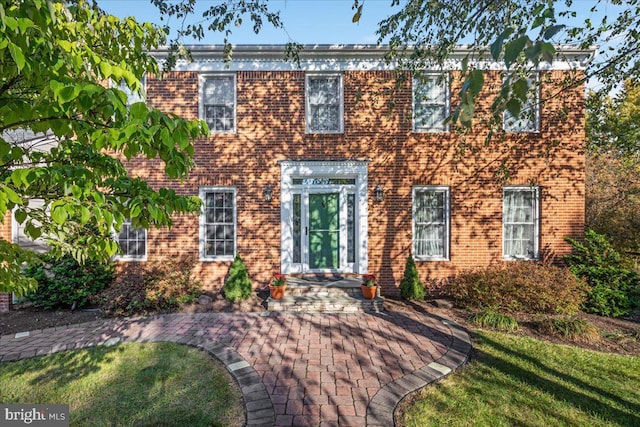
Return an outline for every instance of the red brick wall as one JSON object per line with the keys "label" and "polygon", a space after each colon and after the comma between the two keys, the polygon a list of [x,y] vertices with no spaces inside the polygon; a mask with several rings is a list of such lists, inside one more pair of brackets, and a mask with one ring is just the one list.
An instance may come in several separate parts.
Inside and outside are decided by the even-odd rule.
{"label": "red brick wall", "polygon": [[[500,72],[486,72],[487,83],[479,99],[473,129],[467,132],[413,133],[411,129],[411,87],[409,78],[397,86],[394,73],[386,71],[348,71],[344,73],[344,134],[305,134],[304,99],[305,73],[301,71],[265,72],[237,71],[237,134],[213,134],[209,139],[196,142],[196,168],[185,183],[167,183],[158,162],[131,161],[130,171],[148,178],[156,186],[171,186],[183,194],[197,195],[200,186],[233,186],[237,188],[237,250],[245,261],[256,286],[266,284],[272,272],[280,270],[280,160],[369,158],[369,272],[380,276],[385,294],[394,293],[402,275],[406,258],[411,250],[411,217],[412,187],[418,185],[449,185],[451,197],[451,230],[450,261],[417,263],[422,279],[448,277],[463,269],[487,265],[502,260],[502,189],[504,185],[539,185],[541,189],[541,251],[545,257],[558,257],[570,251],[563,237],[582,237],[584,221],[584,90],[582,86],[561,92],[545,102],[541,116],[541,132],[533,134],[504,134],[500,130],[486,146],[488,112],[499,87]],[[148,100],[156,107],[193,119],[198,117],[198,75],[194,72],[172,72],[162,80],[147,79]],[[177,217],[172,230],[149,230],[148,257],[150,261],[182,254],[198,255],[198,216]],[[230,262],[198,262],[197,270],[206,287],[212,289],[221,287]],[[543,75],[542,99],[557,92],[556,84],[565,72],[550,72]],[[372,200],[372,190],[379,183],[386,189],[383,203]],[[459,75],[453,73],[451,80],[452,106],[460,86]],[[262,201],[262,190],[267,183],[274,187],[273,202]]]}
{"label": "red brick wall", "polygon": [[[12,215],[11,211],[8,211],[0,223],[0,239],[7,241],[12,241],[12,227],[11,223]],[[0,293],[0,312],[9,311],[12,307],[12,294]]]}

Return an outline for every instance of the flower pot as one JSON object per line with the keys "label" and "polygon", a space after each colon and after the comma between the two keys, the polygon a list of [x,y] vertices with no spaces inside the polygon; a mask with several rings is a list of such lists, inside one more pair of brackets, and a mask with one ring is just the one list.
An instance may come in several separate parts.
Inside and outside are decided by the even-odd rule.
{"label": "flower pot", "polygon": [[274,299],[278,300],[283,298],[286,287],[286,285],[281,286],[277,286],[269,285],[270,293],[271,298]]}
{"label": "flower pot", "polygon": [[374,299],[376,296],[377,290],[377,286],[369,286],[361,285],[361,289],[363,297],[366,299]]}

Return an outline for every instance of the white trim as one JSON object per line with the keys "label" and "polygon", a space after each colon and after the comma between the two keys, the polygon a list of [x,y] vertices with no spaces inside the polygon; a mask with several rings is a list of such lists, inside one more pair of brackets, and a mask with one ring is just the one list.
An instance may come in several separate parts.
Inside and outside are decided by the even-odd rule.
{"label": "white trim", "polygon": [[[344,133],[344,90],[343,75],[340,73],[310,73],[305,75],[305,132],[308,134],[340,134]],[[316,77],[338,77],[339,103],[339,126],[338,130],[332,131],[319,131],[310,129],[310,119],[309,114],[311,109],[310,105],[309,88],[309,79]]]}
{"label": "white trim", "polygon": [[415,115],[416,109],[416,81],[420,79],[420,77],[434,78],[438,79],[442,78],[445,87],[444,94],[445,99],[444,104],[445,113],[444,117],[445,121],[450,114],[450,72],[445,72],[428,71],[420,73],[416,77],[415,73],[412,77],[412,131],[415,133],[446,133],[450,131],[449,124],[447,123],[443,123],[443,128],[429,128],[425,127],[417,128],[416,125]]}
{"label": "white trim", "polygon": [[[396,70],[400,64],[398,60],[387,61],[384,56],[390,51],[387,45],[304,45],[299,53],[299,62],[285,59],[285,45],[234,45],[231,60],[225,62],[226,52],[224,45],[188,45],[184,47],[191,52],[192,60],[178,59],[174,71],[223,72],[246,70],[292,71],[312,71],[316,72],[358,70],[362,71],[377,70]],[[542,62],[535,67],[540,70],[584,70],[596,55],[596,47],[584,49],[573,46],[556,46],[557,54],[552,63]],[[442,70],[461,70],[461,60],[468,55],[468,67],[486,70],[507,70],[503,60],[496,61],[491,58],[488,46],[481,52],[476,48],[468,46],[458,46],[451,54],[450,58],[445,61]],[[169,49],[164,47],[151,51],[151,55],[162,63],[167,57]],[[409,57],[414,50],[410,47],[399,52]],[[441,67],[436,62],[423,64],[425,68]]]}
{"label": "white trim", "polygon": [[[215,261],[233,261],[237,253],[237,190],[235,187],[215,186],[206,186],[199,189],[199,196],[203,203],[202,210],[199,216],[199,260],[208,262]],[[205,234],[206,226],[205,220],[206,198],[206,194],[210,192],[233,192],[233,215],[234,237],[234,251],[233,255],[215,256],[207,256],[205,253],[205,244],[206,238]]]}
{"label": "white trim", "polygon": [[[503,187],[502,208],[502,236],[501,240],[503,260],[538,260],[540,256],[539,247],[540,249],[540,221],[541,217],[540,208],[541,205],[540,200],[540,186],[519,186],[516,185],[512,186],[507,186]],[[530,191],[534,192],[533,206],[534,244],[534,257],[516,256],[517,257],[509,256],[504,252],[505,246],[504,244],[505,232],[504,212],[505,208],[505,191]]]}
{"label": "white trim", "polygon": [[[362,274],[366,273],[368,268],[368,161],[348,160],[350,161],[280,161],[281,169],[281,272],[285,274],[306,272],[303,267],[304,259],[298,264],[293,264],[293,194],[303,186],[293,186],[292,179],[302,177],[322,177],[355,178],[355,185],[345,185],[311,186],[305,191],[326,192],[356,193],[356,222],[355,226],[356,246],[356,254],[355,263],[346,263],[346,240],[340,240],[341,262],[341,268],[337,270],[329,270],[325,272],[350,272]],[[346,219],[341,218],[341,223]],[[347,209],[341,209],[341,213]]]}
{"label": "white trim", "polygon": [[[412,189],[412,252],[413,256],[416,261],[450,261],[450,205],[450,186],[435,186],[427,185],[425,186],[414,186]],[[445,217],[444,256],[433,256],[417,255],[415,250],[416,244],[415,235],[416,237],[416,193],[423,191],[444,192],[445,196],[444,201]]]}
{"label": "white trim", "polygon": [[232,73],[228,72],[224,73],[212,72],[203,72],[198,75],[198,97],[199,119],[205,121],[206,119],[204,109],[204,84],[208,78],[221,77],[232,77],[233,81],[233,128],[229,130],[220,130],[210,129],[211,134],[233,134],[237,132],[237,78],[236,73]]}
{"label": "white trim", "polygon": [[[141,256],[127,255],[116,253],[113,258],[114,261],[123,262],[143,262],[147,261],[148,247],[148,230],[143,228],[144,232],[145,249],[145,253]],[[119,231],[114,233],[114,239],[118,244],[120,248]],[[127,225],[131,227],[131,223],[130,220],[125,220],[122,225],[123,226]]]}

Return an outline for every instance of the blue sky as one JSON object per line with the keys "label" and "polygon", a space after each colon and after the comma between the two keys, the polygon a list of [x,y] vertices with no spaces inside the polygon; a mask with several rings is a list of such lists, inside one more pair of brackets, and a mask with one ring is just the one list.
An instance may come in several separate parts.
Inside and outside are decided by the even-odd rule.
{"label": "blue sky", "polygon": [[[235,44],[282,44],[291,41],[306,44],[342,44],[351,43],[355,44],[376,43],[377,39],[375,33],[378,22],[388,16],[394,9],[390,8],[391,0],[366,0],[362,17],[359,23],[354,24],[351,20],[354,12],[351,10],[352,0],[269,0],[272,7],[279,10],[287,31],[273,29],[270,24],[266,23],[259,35],[255,35],[249,25],[244,25],[240,28],[234,28],[230,41]],[[120,17],[133,16],[139,20],[163,24],[155,7],[150,4],[149,0],[100,0],[99,5],[109,13]],[[221,44],[224,37],[218,33],[212,33],[199,43],[210,44]],[[207,0],[198,0],[197,5],[199,11],[203,10],[218,2]],[[169,24],[179,24],[175,20]]]}

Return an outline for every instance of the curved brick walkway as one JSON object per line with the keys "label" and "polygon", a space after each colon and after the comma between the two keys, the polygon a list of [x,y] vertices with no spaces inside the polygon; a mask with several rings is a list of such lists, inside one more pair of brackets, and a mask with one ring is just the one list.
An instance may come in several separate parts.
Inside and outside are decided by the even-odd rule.
{"label": "curved brick walkway", "polygon": [[444,376],[465,362],[471,347],[468,334],[454,323],[430,314],[392,312],[376,314],[213,314],[179,314],[142,318],[98,321],[0,337],[0,361],[8,361],[96,345],[110,345],[121,342],[172,341],[201,348],[222,361],[241,387],[245,403],[247,426],[334,426],[392,426],[394,408],[407,394]]}

